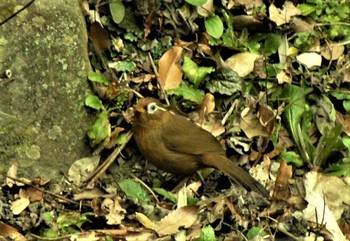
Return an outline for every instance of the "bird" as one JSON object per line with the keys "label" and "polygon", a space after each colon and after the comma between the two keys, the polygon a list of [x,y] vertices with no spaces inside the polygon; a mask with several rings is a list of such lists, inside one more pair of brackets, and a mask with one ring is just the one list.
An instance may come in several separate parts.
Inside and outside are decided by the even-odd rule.
{"label": "bird", "polygon": [[192,175],[202,168],[213,167],[220,170],[231,178],[237,183],[249,191],[254,191],[265,197],[270,197],[266,188],[242,168],[226,157],[226,153],[219,141],[209,132],[200,127],[183,115],[171,110],[171,108],[163,104],[157,99],[151,97],[147,97],[139,100],[134,107],[134,114],[132,126],[133,137],[141,154],[156,167],[170,173],[182,175]]}

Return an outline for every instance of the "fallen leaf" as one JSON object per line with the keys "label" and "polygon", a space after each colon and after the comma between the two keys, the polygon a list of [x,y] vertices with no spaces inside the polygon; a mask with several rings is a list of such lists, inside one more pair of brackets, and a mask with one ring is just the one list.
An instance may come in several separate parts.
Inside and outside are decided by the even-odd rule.
{"label": "fallen leaf", "polygon": [[321,54],[325,59],[330,60],[336,60],[340,58],[343,54],[345,49],[343,45],[334,45],[330,44],[332,45],[327,45],[322,47],[321,50]]}
{"label": "fallen leaf", "polygon": [[108,226],[109,225],[114,225],[121,224],[121,222],[124,218],[126,213],[126,210],[120,206],[119,199],[121,199],[117,196],[112,197],[114,198],[107,198],[103,201],[100,208],[108,213],[106,216]]}
{"label": "fallen leaf", "polygon": [[171,212],[161,220],[157,223],[155,231],[161,236],[165,235],[169,235],[177,233],[181,227],[188,228],[192,226],[197,219],[198,207],[199,206],[187,206],[175,210]]}
{"label": "fallen leaf", "polygon": [[9,240],[22,241],[26,241],[27,239],[15,228],[11,226],[0,221],[0,234],[1,240]]}
{"label": "fallen leaf", "polygon": [[247,52],[243,52],[245,53],[239,53],[232,56],[227,59],[226,60],[224,64],[225,67],[229,68],[237,73],[240,77],[244,77],[253,72],[255,64],[255,60],[260,57],[260,55],[253,53]]}
{"label": "fallen leaf", "polygon": [[30,200],[27,198],[21,198],[17,200],[16,200],[11,203],[11,208],[10,208],[12,212],[14,215],[18,215],[27,208],[30,203]]}
{"label": "fallen leaf", "polygon": [[321,66],[322,60],[322,56],[316,53],[303,53],[297,56],[296,55],[296,59],[303,64],[308,68],[317,67]]}
{"label": "fallen leaf", "polygon": [[275,184],[273,195],[273,199],[276,200],[282,200],[286,201],[291,195],[291,193],[289,187],[289,180],[291,179],[292,175],[292,166],[288,166],[284,160],[281,161]]}
{"label": "fallen leaf", "polygon": [[23,198],[27,198],[31,201],[30,202],[38,201],[42,200],[43,196],[43,192],[33,187],[29,187],[25,189],[21,189],[19,193],[19,197]]}
{"label": "fallen leaf", "polygon": [[159,75],[160,83],[164,91],[165,90],[169,90],[176,89],[180,84],[182,80],[182,77],[183,73],[181,67],[179,66],[179,62],[182,56],[183,48],[178,46],[174,46],[166,52],[164,54],[160,59],[159,62]]}
{"label": "fallen leaf", "polygon": [[96,156],[88,157],[80,159],[74,162],[68,171],[68,180],[75,184],[77,186],[78,186],[85,180],[86,180],[90,173],[96,168],[98,164],[100,159],[99,155]]}
{"label": "fallen leaf", "polygon": [[243,131],[248,138],[252,138],[258,136],[267,137],[270,135],[269,134],[264,126],[260,124],[259,118],[249,109],[251,108],[247,108],[241,112],[241,117],[239,120],[239,126]]}
{"label": "fallen leaf", "polygon": [[345,238],[336,222],[341,218],[341,215],[347,206],[346,204],[350,198],[350,189],[339,177],[322,175],[322,174],[315,171],[311,172],[307,173],[304,183],[306,196],[305,199],[308,203],[307,208],[303,211],[305,219],[314,222],[318,222],[319,225],[324,224],[327,230],[331,232],[333,236],[333,240],[345,241]]}
{"label": "fallen leaf", "polygon": [[295,5],[291,2],[287,1],[288,2],[285,2],[282,9],[277,8],[274,4],[271,4],[269,8],[269,13],[270,19],[276,23],[278,27],[279,26],[282,25],[286,23],[289,23],[292,17],[301,14],[301,10],[294,6]]}

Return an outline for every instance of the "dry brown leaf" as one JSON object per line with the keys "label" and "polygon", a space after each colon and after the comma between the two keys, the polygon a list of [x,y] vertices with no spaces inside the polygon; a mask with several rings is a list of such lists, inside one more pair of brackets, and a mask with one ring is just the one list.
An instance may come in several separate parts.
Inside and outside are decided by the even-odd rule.
{"label": "dry brown leaf", "polygon": [[121,222],[124,218],[126,213],[126,211],[124,208],[123,209],[119,203],[119,199],[121,199],[117,196],[112,197],[114,198],[107,198],[103,201],[101,205],[101,209],[108,213],[106,216],[107,222],[107,224],[112,225],[121,224]]}
{"label": "dry brown leaf", "polygon": [[286,23],[289,23],[291,19],[291,17],[302,14],[301,13],[301,10],[294,6],[295,5],[291,2],[288,1],[284,3],[283,8],[282,10],[277,8],[274,4],[271,4],[269,8],[269,15],[271,20],[273,21],[279,26]]}
{"label": "dry brown leaf", "polygon": [[346,240],[337,223],[347,205],[348,200],[350,200],[350,190],[348,186],[341,178],[333,176],[326,176],[315,171],[313,171],[306,174],[304,182],[306,195],[305,199],[308,203],[307,208],[303,211],[305,219],[312,222],[318,221],[318,225],[324,225],[327,230],[331,232],[333,236],[333,240],[345,241]]}
{"label": "dry brown leaf", "polygon": [[267,132],[265,127],[261,125],[261,124],[258,117],[248,108],[246,108],[246,109],[242,111],[240,120],[239,121],[239,126],[243,131],[248,138],[252,138],[258,136],[264,137],[268,137],[269,133]]}
{"label": "dry brown leaf", "polygon": [[199,112],[200,114],[198,115],[206,117],[207,116],[214,111],[215,107],[215,98],[211,93],[207,93],[204,97],[201,104],[200,103],[199,109],[200,107]]}
{"label": "dry brown leaf", "polygon": [[95,187],[95,188],[89,190],[85,190],[80,193],[74,194],[73,200],[80,200],[91,199],[98,198],[104,195],[105,193],[98,188]]}
{"label": "dry brown leaf", "polygon": [[178,46],[174,46],[166,52],[164,54],[160,59],[159,62],[159,75],[160,83],[163,89],[164,90],[168,90],[175,89],[180,85],[182,78],[183,72],[180,66],[179,67],[179,62],[182,56],[183,48]]}
{"label": "dry brown leaf", "polygon": [[293,18],[292,23],[293,28],[295,31],[296,32],[312,32],[313,30],[313,25],[299,18]]}
{"label": "dry brown leaf", "polygon": [[264,126],[269,134],[272,134],[274,130],[275,124],[276,113],[275,112],[271,107],[265,104],[259,104],[259,108],[258,113],[259,120],[262,126]]}
{"label": "dry brown leaf", "polygon": [[243,53],[236,54],[228,58],[224,63],[225,67],[229,68],[235,71],[240,77],[244,77],[253,72],[255,65],[255,60],[260,57],[258,54],[247,52]]}
{"label": "dry brown leaf", "polygon": [[282,161],[279,168],[276,180],[274,189],[273,198],[275,200],[287,200],[291,195],[291,193],[289,187],[289,181],[292,176],[292,166],[288,166],[284,160],[282,160]]}
{"label": "dry brown leaf", "polygon": [[0,237],[5,239],[0,239],[3,240],[9,240],[22,241],[26,241],[27,239],[15,228],[0,221]]}
{"label": "dry brown leaf", "polygon": [[142,75],[132,78],[131,81],[135,83],[146,83],[150,81],[154,78],[155,78],[155,75],[153,74],[142,74]]}
{"label": "dry brown leaf", "polygon": [[155,230],[158,234],[162,236],[165,235],[169,235],[177,233],[181,227],[188,228],[192,226],[196,220],[198,211],[198,206],[187,206],[175,210],[169,213],[168,215],[158,222]]}
{"label": "dry brown leaf", "polygon": [[97,155],[97,156],[88,157],[80,159],[74,162],[68,171],[68,180],[78,186],[85,180],[87,179],[87,178],[97,166],[99,162],[100,158],[101,157]]}
{"label": "dry brown leaf", "polygon": [[343,54],[345,49],[343,45],[326,45],[321,48],[321,54],[325,59],[330,60],[336,60],[340,58]]}
{"label": "dry brown leaf", "polygon": [[19,197],[23,198],[27,198],[31,201],[30,202],[38,201],[42,200],[43,196],[43,192],[33,187],[29,187],[25,189],[20,189],[19,196]]}
{"label": "dry brown leaf", "polygon": [[209,132],[214,136],[216,137],[219,136],[225,132],[225,127],[224,127],[219,119],[214,117],[209,118],[209,120],[199,125],[200,126],[205,130]]}
{"label": "dry brown leaf", "polygon": [[125,130],[125,129],[121,127],[117,127],[111,132],[110,137],[110,139],[108,143],[106,144],[106,148],[109,149],[113,148],[117,143],[116,142],[117,139],[120,133]]}

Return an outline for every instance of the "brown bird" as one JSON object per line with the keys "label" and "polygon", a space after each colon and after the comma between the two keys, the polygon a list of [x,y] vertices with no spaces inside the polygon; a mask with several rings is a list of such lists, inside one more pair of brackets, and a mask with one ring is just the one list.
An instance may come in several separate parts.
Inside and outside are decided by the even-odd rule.
{"label": "brown bird", "polygon": [[176,114],[163,105],[157,100],[153,98],[140,99],[135,108],[135,114],[132,127],[134,138],[140,151],[144,156],[147,159],[157,167],[167,172],[184,175],[189,175],[194,173],[201,168],[210,167],[214,167],[222,171],[231,177],[236,182],[248,190],[257,192],[266,197],[270,196],[266,189],[256,180],[240,167],[226,157],[225,152],[221,145],[213,135],[200,127],[182,115]]}

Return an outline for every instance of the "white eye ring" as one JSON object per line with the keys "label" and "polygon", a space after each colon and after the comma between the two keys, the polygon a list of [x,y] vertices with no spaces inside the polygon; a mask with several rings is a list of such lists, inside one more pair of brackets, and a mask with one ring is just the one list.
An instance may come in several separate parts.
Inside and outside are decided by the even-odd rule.
{"label": "white eye ring", "polygon": [[147,113],[149,114],[153,114],[157,111],[160,110],[165,111],[165,109],[161,107],[159,107],[156,103],[152,102],[153,103],[149,103],[147,106]]}

